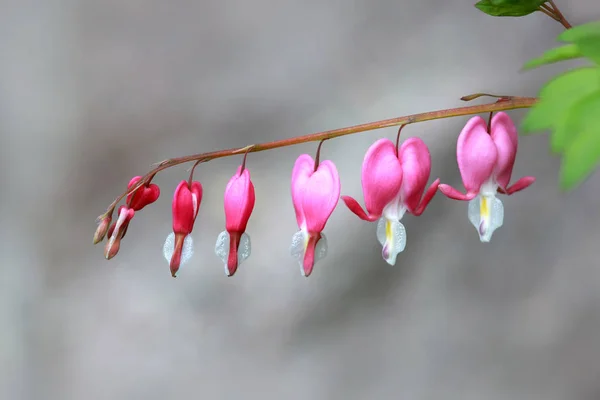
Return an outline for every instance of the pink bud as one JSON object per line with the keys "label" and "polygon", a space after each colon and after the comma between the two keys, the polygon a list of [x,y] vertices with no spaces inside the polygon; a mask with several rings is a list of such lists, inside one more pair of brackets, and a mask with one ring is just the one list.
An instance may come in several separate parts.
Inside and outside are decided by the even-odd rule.
{"label": "pink bud", "polygon": [[[157,200],[160,194],[160,190],[157,184],[150,184],[148,185],[143,185],[135,191],[127,196],[126,200],[129,207],[136,211],[138,211]],[[129,189],[135,186],[142,178],[141,176],[137,176],[132,178],[128,185]]]}
{"label": "pink bud", "polygon": [[327,249],[327,238],[321,233],[339,200],[341,186],[338,172],[333,162],[328,160],[322,161],[315,170],[315,162],[309,154],[302,154],[296,161],[293,169],[291,189],[293,202],[299,230],[292,239],[291,253],[299,262],[302,267],[302,274],[307,277],[312,273],[315,262],[325,257]]}
{"label": "pink bud", "polygon": [[246,167],[241,173],[241,165],[237,170],[235,175],[231,178],[226,187],[224,197],[224,207],[226,219],[226,230],[230,232],[244,232],[254,207],[255,203],[255,189],[250,177],[250,172]]}
{"label": "pink bud", "polygon": [[[173,233],[167,237],[164,248],[164,253],[165,257],[170,264],[171,275],[175,277],[180,265],[188,259],[191,254],[191,239],[188,235],[192,232],[194,223],[199,210],[203,192],[202,185],[198,181],[193,181],[190,186],[188,181],[182,180],[176,188],[173,199],[172,206],[173,224],[172,222]],[[183,252],[186,239],[189,243],[190,252]]]}
{"label": "pink bud", "polygon": [[94,245],[102,241],[106,235],[112,219],[113,218],[109,215],[101,219],[100,223],[99,223],[94,235],[93,242]]}
{"label": "pink bud", "polygon": [[172,204],[173,224],[173,233],[188,234],[192,232],[194,223],[199,210],[199,207],[202,199],[203,189],[201,183],[197,181],[193,181],[190,186],[187,180],[182,180],[177,187],[175,191]]}
{"label": "pink bud", "polygon": [[135,214],[134,210],[124,205],[119,207],[118,214],[118,219],[109,227],[108,232],[109,238],[105,246],[105,258],[108,260],[114,257],[118,252],[120,248],[120,242],[127,230],[129,224]]}
{"label": "pink bud", "polygon": [[[254,186],[251,180],[249,170],[245,168],[243,171],[241,165],[228,183],[225,190],[224,199],[224,207],[226,219],[226,230],[219,235],[215,248],[215,253],[221,258],[225,265],[227,275],[233,277],[240,263],[250,256],[250,238],[245,232],[247,225],[255,204],[255,193]],[[242,244],[243,250],[239,251]]]}

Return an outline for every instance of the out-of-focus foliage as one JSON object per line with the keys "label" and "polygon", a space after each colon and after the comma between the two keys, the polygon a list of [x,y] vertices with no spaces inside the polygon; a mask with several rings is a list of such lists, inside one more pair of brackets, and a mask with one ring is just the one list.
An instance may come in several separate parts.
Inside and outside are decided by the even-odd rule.
{"label": "out-of-focus foliage", "polygon": [[540,6],[546,2],[546,0],[482,0],[475,4],[478,9],[487,14],[493,16],[524,16],[538,10]]}
{"label": "out-of-focus foliage", "polygon": [[587,58],[593,65],[576,68],[561,74],[547,82],[539,93],[540,102],[533,107],[522,122],[522,132],[526,134],[543,132],[547,130],[551,131],[550,142],[552,151],[563,155],[560,176],[560,184],[563,189],[569,190],[575,187],[591,174],[600,161],[600,21],[571,28],[563,32],[557,39],[570,44],[547,51],[541,56],[531,60],[524,65],[526,69],[538,67],[543,65],[576,58]]}

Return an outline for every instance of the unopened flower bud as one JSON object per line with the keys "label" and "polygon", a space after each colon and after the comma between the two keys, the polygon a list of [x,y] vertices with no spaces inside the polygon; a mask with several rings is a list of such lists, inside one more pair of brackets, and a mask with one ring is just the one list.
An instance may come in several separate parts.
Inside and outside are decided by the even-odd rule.
{"label": "unopened flower bud", "polygon": [[193,242],[190,235],[201,204],[203,191],[201,183],[193,180],[190,184],[187,180],[182,180],[177,187],[174,194],[172,205],[173,225],[173,232],[167,236],[163,249],[164,258],[169,262],[172,277],[175,277],[181,265],[185,263],[191,258],[193,251]]}
{"label": "unopened flower bud", "polygon": [[135,214],[134,210],[124,205],[119,208],[117,221],[110,226],[108,230],[109,238],[105,247],[105,257],[108,261],[118,253],[120,246],[120,242],[124,235],[131,220]]}
{"label": "unopened flower bud", "polygon": [[215,247],[215,253],[221,259],[224,264],[226,276],[233,276],[236,272],[239,265],[250,256],[251,248],[250,236],[245,232],[247,225],[255,204],[255,191],[254,186],[251,180],[249,170],[240,166],[228,183],[225,190],[224,199],[224,207],[226,219],[226,230],[219,234]]}
{"label": "unopened flower bud", "polygon": [[94,245],[102,241],[106,235],[112,219],[113,218],[109,215],[102,218],[102,219],[98,225],[94,235],[93,242]]}
{"label": "unopened flower bud", "polygon": [[[126,199],[127,203],[132,210],[138,211],[157,200],[160,194],[160,190],[157,184],[148,184],[147,185],[143,185],[133,192],[128,195]],[[128,185],[128,189],[130,189],[138,183],[142,178],[141,176],[137,176],[132,178]]]}

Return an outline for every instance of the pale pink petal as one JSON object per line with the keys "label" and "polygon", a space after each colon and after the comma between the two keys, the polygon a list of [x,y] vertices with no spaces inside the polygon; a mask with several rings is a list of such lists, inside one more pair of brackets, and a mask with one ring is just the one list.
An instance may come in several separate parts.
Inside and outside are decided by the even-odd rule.
{"label": "pale pink petal", "polygon": [[439,184],[438,189],[446,196],[452,199],[456,200],[460,200],[464,201],[471,200],[477,196],[477,193],[470,193],[464,194],[449,185],[445,184]]}
{"label": "pale pink petal", "polygon": [[339,201],[341,186],[338,172],[333,162],[326,160],[320,163],[316,172],[311,175],[307,183],[302,200],[302,208],[306,221],[307,229],[309,233],[320,232],[324,229],[326,223]]}
{"label": "pale pink petal", "polygon": [[310,177],[314,170],[314,161],[310,155],[306,154],[302,154],[297,159],[294,165],[292,173],[291,192],[298,226],[301,227],[305,221],[305,217],[302,208],[302,201],[306,185]]}
{"label": "pale pink petal", "polygon": [[[487,132],[486,122],[479,116],[475,116],[468,121],[458,138],[457,147],[457,160],[463,183],[469,195],[478,193],[482,184],[490,178],[493,172],[496,162],[498,156],[496,147],[490,136]],[[440,187],[443,193],[447,195]]]}
{"label": "pale pink petal", "polygon": [[518,146],[518,136],[516,127],[508,115],[503,112],[499,112],[492,117],[491,126],[491,137],[496,146],[498,154],[496,165],[494,172],[497,182],[501,187],[506,188],[510,182],[512,172]]}
{"label": "pale pink petal", "polygon": [[379,216],[369,215],[363,210],[358,201],[353,198],[349,196],[340,196],[348,208],[356,215],[363,220],[373,222],[379,219]]}
{"label": "pale pink petal", "polygon": [[226,218],[226,231],[242,233],[246,230],[247,223],[253,210],[255,203],[255,195],[254,186],[250,178],[249,169],[245,169],[240,175],[241,165],[237,170],[235,175],[231,178],[226,188],[224,198],[224,207]]}
{"label": "pale pink petal", "polygon": [[191,190],[194,209],[194,218],[196,218],[199,210],[200,205],[202,200],[203,190],[201,183],[197,181],[192,181]]}
{"label": "pale pink petal", "polygon": [[368,213],[376,219],[382,215],[384,207],[394,199],[399,192],[402,182],[402,168],[397,156],[395,144],[388,139],[380,139],[373,144],[368,150],[363,160],[361,179],[366,208]]}
{"label": "pale pink petal", "polygon": [[412,213],[416,216],[420,216],[424,211],[434,196],[437,191],[440,181],[439,177],[432,183],[426,192],[419,205]]}
{"label": "pale pink petal", "polygon": [[413,213],[418,207],[429,178],[431,169],[431,159],[429,150],[426,144],[420,138],[412,137],[406,140],[401,146],[398,152],[398,157],[401,164],[402,172],[402,184],[401,188],[402,194],[402,198],[409,211]]}
{"label": "pale pink petal", "polygon": [[506,194],[510,195],[514,193],[522,190],[528,187],[535,182],[536,178],[532,176],[527,176],[520,179],[512,185],[506,189]]}

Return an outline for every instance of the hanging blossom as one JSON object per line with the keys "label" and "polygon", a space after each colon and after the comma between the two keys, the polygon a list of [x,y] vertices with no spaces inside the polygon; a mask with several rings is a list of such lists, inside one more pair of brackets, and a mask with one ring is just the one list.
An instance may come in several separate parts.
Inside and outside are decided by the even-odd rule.
{"label": "hanging blossom", "polygon": [[173,231],[166,238],[163,248],[163,254],[165,258],[169,263],[172,277],[175,277],[180,267],[191,259],[193,252],[193,241],[191,235],[194,223],[200,207],[203,191],[202,185],[197,181],[182,180],[177,187],[174,193],[172,204],[172,209],[173,221],[172,225]]}
{"label": "hanging blossom", "polygon": [[[146,184],[129,194],[126,198],[127,205],[123,205],[119,207],[117,220],[110,225],[112,218],[109,214],[100,223],[94,237],[94,243],[99,243],[104,237],[108,233],[108,240],[105,246],[105,259],[112,259],[118,252],[120,248],[120,242],[124,237],[130,222],[133,218],[136,211],[139,211],[148,205],[156,201],[160,194],[160,190],[157,184]],[[133,187],[143,178],[140,176],[135,176],[128,184],[128,190]]]}
{"label": "hanging blossom", "polygon": [[406,245],[406,234],[405,227],[400,221],[407,211],[416,216],[421,215],[435,194],[439,183],[439,179],[432,183],[425,193],[425,188],[429,179],[431,167],[431,159],[429,149],[421,139],[416,137],[411,137],[404,142],[400,148],[388,139],[381,139],[375,142],[368,150],[363,160],[361,179],[366,208],[366,213],[355,199],[349,196],[341,196],[348,208],[361,219],[370,222],[378,221],[376,232],[377,239],[382,246],[382,256],[388,264],[394,265],[398,254],[404,250]]}
{"label": "hanging blossom", "polygon": [[302,274],[307,277],[311,274],[315,263],[325,257],[327,253],[327,237],[322,233],[328,220],[339,201],[341,186],[337,169],[332,161],[326,160],[320,163],[318,151],[316,163],[309,154],[303,154],[298,157],[293,168],[291,184],[291,193],[298,226],[300,230],[293,235],[290,250],[292,256],[297,259],[300,265]]}
{"label": "hanging blossom", "polygon": [[225,268],[225,272],[227,276],[233,276],[240,264],[250,256],[251,250],[251,244],[249,235],[245,233],[247,225],[255,204],[255,189],[250,177],[250,173],[243,163],[237,170],[226,186],[224,197],[224,206],[226,221],[226,230],[219,234],[215,247],[215,253],[223,261]]}
{"label": "hanging blossom", "polygon": [[465,194],[446,184],[439,185],[440,191],[449,198],[464,201],[469,201],[468,210],[468,219],[478,231],[481,242],[489,242],[494,231],[503,225],[504,211],[502,202],[496,196],[496,192],[509,195],[524,189],[532,184],[536,179],[531,176],[523,177],[511,186],[509,186],[518,146],[518,136],[516,127],[508,115],[503,112],[498,112],[491,120],[489,132],[483,118],[479,116],[472,117],[467,123],[459,135],[457,143],[457,162],[464,186],[467,192]]}

